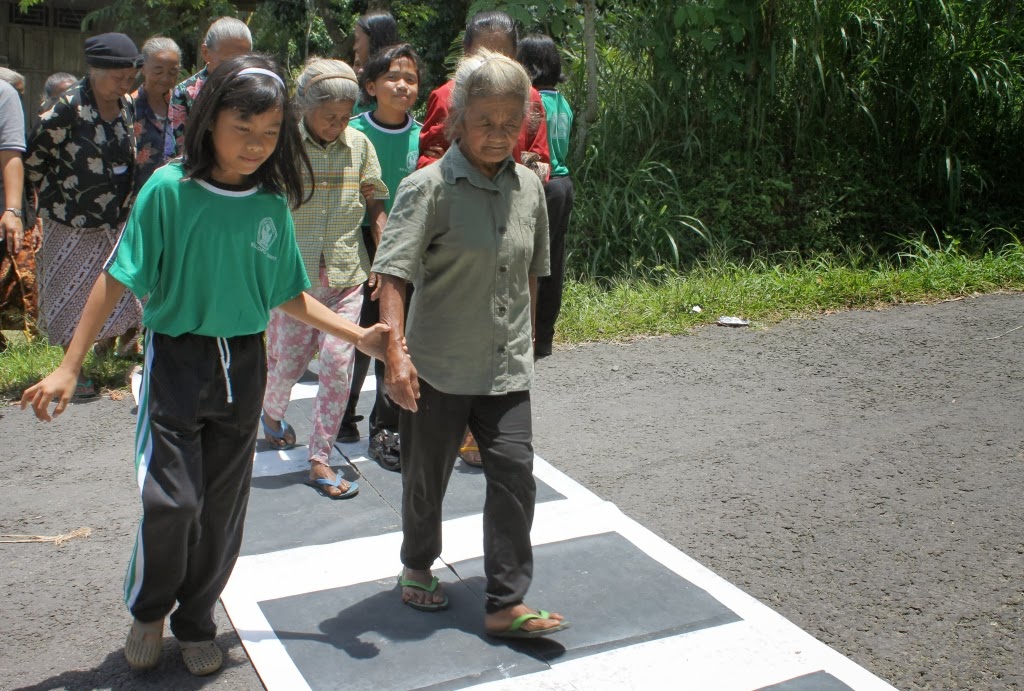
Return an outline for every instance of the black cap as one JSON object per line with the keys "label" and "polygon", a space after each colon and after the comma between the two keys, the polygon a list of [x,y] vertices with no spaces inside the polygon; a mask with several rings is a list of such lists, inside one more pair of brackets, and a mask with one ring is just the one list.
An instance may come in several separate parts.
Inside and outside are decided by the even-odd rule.
{"label": "black cap", "polygon": [[86,39],[84,44],[85,60],[87,66],[110,69],[139,68],[143,63],[143,57],[134,43],[127,35],[120,33],[105,33]]}

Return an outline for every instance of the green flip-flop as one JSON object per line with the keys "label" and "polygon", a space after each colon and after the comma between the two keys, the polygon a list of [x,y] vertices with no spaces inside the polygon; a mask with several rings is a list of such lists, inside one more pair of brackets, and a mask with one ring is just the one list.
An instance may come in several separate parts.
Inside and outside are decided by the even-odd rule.
{"label": "green flip-flop", "polygon": [[[429,593],[434,593],[437,589],[440,582],[437,576],[433,576],[430,584],[428,585],[418,581],[404,578],[405,571],[403,570],[398,577],[398,585],[401,587],[408,587],[420,590]],[[432,612],[443,610],[450,604],[446,593],[442,602],[438,603],[423,603],[412,601],[407,601],[404,603],[416,610]]]}
{"label": "green flip-flop", "polygon": [[513,639],[533,639],[543,637],[572,627],[569,621],[562,621],[559,625],[548,628],[532,630],[523,630],[522,626],[528,621],[536,619],[550,619],[550,612],[543,610],[536,613],[528,613],[521,615],[514,620],[507,629],[500,631],[486,631],[487,635],[498,638]]}

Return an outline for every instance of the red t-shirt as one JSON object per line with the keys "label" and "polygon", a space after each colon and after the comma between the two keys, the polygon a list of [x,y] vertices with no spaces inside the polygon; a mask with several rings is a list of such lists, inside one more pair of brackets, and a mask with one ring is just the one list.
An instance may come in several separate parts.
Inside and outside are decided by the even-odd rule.
{"label": "red t-shirt", "polygon": [[[420,155],[418,161],[417,168],[422,168],[438,160],[424,155],[430,148],[437,147],[446,152],[450,145],[445,133],[450,108],[451,96],[455,81],[451,80],[432,92],[428,98],[427,113],[421,129],[419,144]],[[546,115],[539,92],[531,86],[530,95],[530,113],[525,120],[517,144],[511,155],[517,163],[522,163],[522,154],[525,150],[539,155],[540,161],[550,165],[550,154],[547,133]]]}

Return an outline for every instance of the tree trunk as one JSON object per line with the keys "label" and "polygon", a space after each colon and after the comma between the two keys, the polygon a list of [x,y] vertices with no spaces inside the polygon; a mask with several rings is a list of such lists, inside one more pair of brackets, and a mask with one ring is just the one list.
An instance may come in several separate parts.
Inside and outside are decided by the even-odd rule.
{"label": "tree trunk", "polygon": [[347,38],[347,33],[338,25],[330,11],[328,4],[328,0],[316,0],[316,8],[318,13],[323,20],[328,34],[332,41],[334,48],[335,55],[340,54],[343,50]]}
{"label": "tree trunk", "polygon": [[580,125],[578,130],[575,157],[578,162],[585,156],[589,128],[591,124],[597,121],[599,105],[598,94],[596,40],[596,0],[582,0],[584,8],[584,39],[587,93],[585,109],[580,119]]}

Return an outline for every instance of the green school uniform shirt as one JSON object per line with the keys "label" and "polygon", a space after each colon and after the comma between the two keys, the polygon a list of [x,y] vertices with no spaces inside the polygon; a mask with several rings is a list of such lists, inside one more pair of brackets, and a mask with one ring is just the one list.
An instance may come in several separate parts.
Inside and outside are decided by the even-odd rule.
{"label": "green school uniform shirt", "polygon": [[[385,212],[390,213],[399,184],[402,180],[416,169],[419,153],[419,137],[422,125],[408,115],[405,124],[397,128],[392,128],[376,122],[368,112],[350,120],[349,127],[365,134],[373,145],[381,168],[383,181],[391,192],[391,197],[385,203]],[[369,225],[368,220],[364,217],[363,225]]]}
{"label": "green school uniform shirt", "polygon": [[143,325],[156,332],[176,336],[187,333],[223,338],[260,333],[266,329],[271,309],[291,299],[310,286],[295,239],[291,215],[285,198],[254,188],[242,191],[227,191],[202,180],[185,179],[181,163],[171,163],[157,170],[140,193],[122,235],[105,268],[117,280],[139,297],[150,296],[144,310]]}
{"label": "green school uniform shirt", "polygon": [[574,117],[572,109],[561,93],[553,90],[542,90],[540,93],[545,111],[551,160],[551,177],[567,176],[570,172],[567,163],[570,135]]}
{"label": "green school uniform shirt", "polygon": [[410,355],[420,377],[442,393],[465,395],[489,395],[528,390],[532,382],[533,367],[529,277],[549,275],[548,220],[543,185],[532,171],[509,158],[494,179],[489,179],[466,160],[458,145],[452,145],[438,163],[416,171],[401,183],[373,265],[373,271],[413,281],[416,289],[405,331]]}

